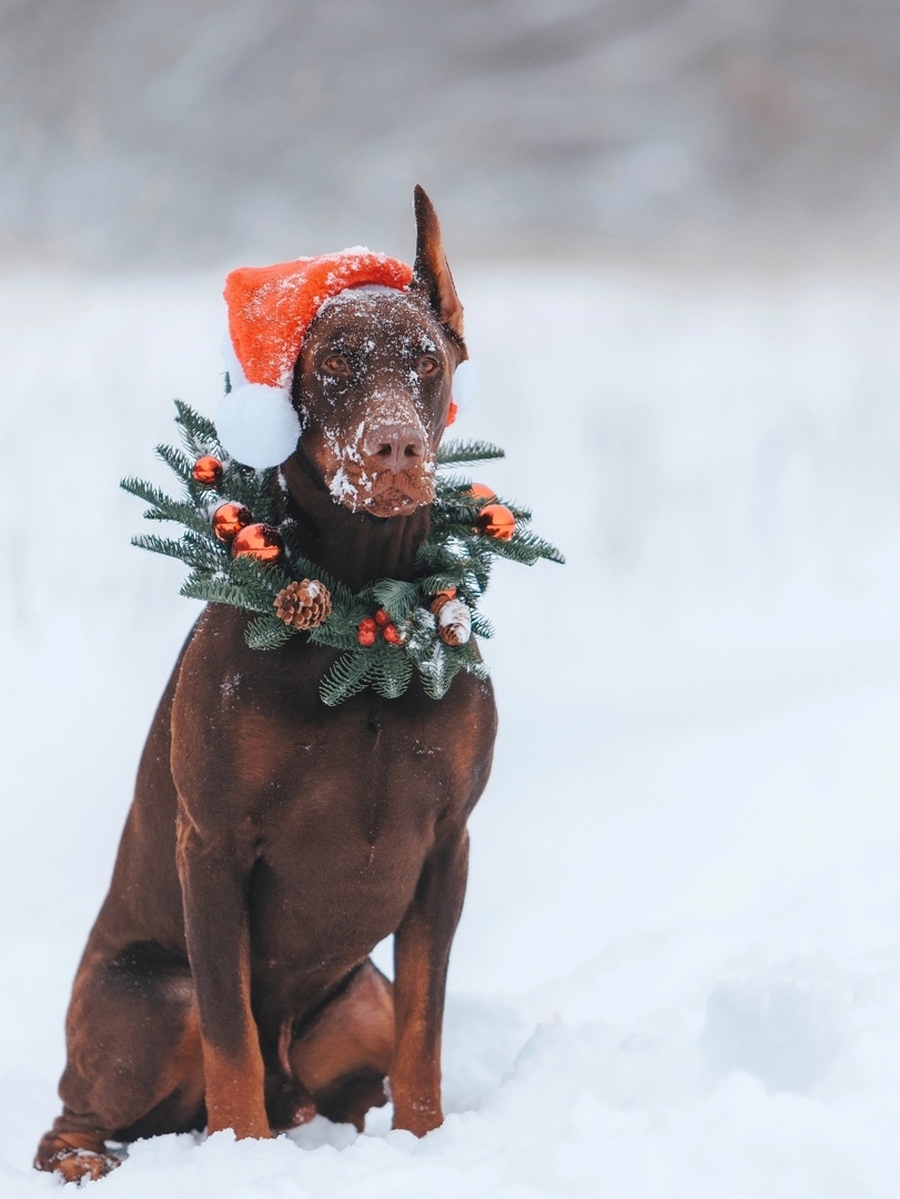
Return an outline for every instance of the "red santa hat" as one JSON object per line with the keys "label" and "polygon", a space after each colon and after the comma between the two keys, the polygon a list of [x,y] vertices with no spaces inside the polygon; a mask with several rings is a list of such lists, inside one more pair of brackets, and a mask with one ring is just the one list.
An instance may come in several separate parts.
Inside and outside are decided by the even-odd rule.
{"label": "red santa hat", "polygon": [[291,401],[292,375],[306,330],[324,302],[351,286],[380,285],[402,290],[409,287],[413,269],[400,261],[360,248],[258,268],[244,267],[229,273],[224,292],[228,312],[230,346],[226,347],[232,388],[220,408],[215,425],[224,449],[236,460],[259,470],[281,464],[296,448],[301,431],[299,419]]}

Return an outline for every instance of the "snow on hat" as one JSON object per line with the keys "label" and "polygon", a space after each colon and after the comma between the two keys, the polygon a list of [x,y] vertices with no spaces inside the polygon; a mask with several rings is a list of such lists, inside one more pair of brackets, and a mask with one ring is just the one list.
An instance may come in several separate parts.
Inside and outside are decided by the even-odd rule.
{"label": "snow on hat", "polygon": [[359,247],[332,254],[305,258],[261,268],[241,267],[227,275],[224,294],[228,310],[230,341],[234,357],[229,374],[232,388],[220,407],[216,423],[220,441],[232,458],[258,470],[278,465],[295,450],[301,432],[299,419],[291,401],[292,373],[307,329],[323,303],[347,288],[364,285],[381,285],[401,290],[409,287],[413,269],[397,260]]}

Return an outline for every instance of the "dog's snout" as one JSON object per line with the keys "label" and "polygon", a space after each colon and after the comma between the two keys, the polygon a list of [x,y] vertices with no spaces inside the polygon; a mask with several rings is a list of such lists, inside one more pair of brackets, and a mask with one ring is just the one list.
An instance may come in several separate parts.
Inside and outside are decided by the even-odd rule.
{"label": "dog's snout", "polygon": [[419,466],[425,453],[425,439],[420,430],[409,424],[385,424],[372,427],[366,433],[363,444],[363,450],[366,456],[377,461],[381,468],[401,472]]}

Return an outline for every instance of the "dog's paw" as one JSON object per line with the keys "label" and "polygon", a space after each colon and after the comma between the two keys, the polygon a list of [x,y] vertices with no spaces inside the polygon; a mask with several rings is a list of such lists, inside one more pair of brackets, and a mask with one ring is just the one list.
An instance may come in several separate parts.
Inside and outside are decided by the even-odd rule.
{"label": "dog's paw", "polygon": [[76,1137],[50,1134],[42,1140],[34,1163],[35,1168],[56,1174],[63,1182],[80,1184],[104,1177],[121,1164],[120,1159],[105,1150],[102,1142],[89,1147],[75,1143]]}
{"label": "dog's paw", "polygon": [[302,1103],[297,1106],[292,1113],[291,1118],[290,1127],[293,1128],[299,1127],[312,1121],[318,1113],[315,1103],[311,1102]]}
{"label": "dog's paw", "polygon": [[89,1150],[70,1150],[57,1155],[51,1170],[66,1183],[72,1182],[79,1183],[96,1180],[106,1175],[121,1164],[120,1160],[107,1154],[99,1154]]}

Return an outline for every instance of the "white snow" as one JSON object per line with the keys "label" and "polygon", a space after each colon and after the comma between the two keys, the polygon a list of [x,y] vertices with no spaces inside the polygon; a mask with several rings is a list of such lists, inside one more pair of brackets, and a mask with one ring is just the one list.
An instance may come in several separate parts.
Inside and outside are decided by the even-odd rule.
{"label": "white snow", "polygon": [[[359,295],[369,295],[376,296],[394,293],[397,289],[380,284],[352,284],[331,296],[325,297],[318,311],[320,312],[331,306],[344,304],[348,302],[355,302]],[[346,250],[341,253],[357,253],[364,255],[372,252],[362,247],[351,250]],[[375,349],[373,344],[370,349]]]}
{"label": "white snow", "polygon": [[[444,1059],[445,1125],[422,1141],[389,1129],[389,1111],[372,1113],[364,1136],[322,1121],[268,1143],[172,1136],[138,1144],[97,1193],[128,1198],[403,1196],[820,1199],[896,1195],[900,1164],[900,667],[900,292],[865,283],[729,284],[526,272],[468,277],[456,268],[473,356],[478,359],[480,404],[451,434],[504,444],[509,458],[473,472],[504,495],[534,507],[536,528],[567,552],[567,567],[498,565],[484,605],[499,633],[486,647],[501,708],[501,729],[492,784],[472,820],[473,853],[468,900],[451,962]],[[36,1142],[56,1113],[67,992],[88,929],[105,890],[146,726],[197,605],[177,597],[181,566],[129,547],[142,507],[115,486],[125,473],[169,480],[151,447],[173,437],[172,395],[215,414],[221,386],[219,277],[146,280],[0,277],[5,392],[0,443],[7,498],[2,526],[4,868],[0,873],[0,1196],[57,1195],[56,1181],[29,1169]]]}

